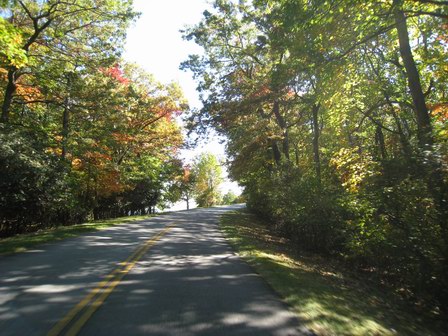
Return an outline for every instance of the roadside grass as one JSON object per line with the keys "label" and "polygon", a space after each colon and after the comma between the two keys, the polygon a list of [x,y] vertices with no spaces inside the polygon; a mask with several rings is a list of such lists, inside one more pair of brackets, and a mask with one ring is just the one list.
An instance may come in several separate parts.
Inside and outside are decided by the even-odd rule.
{"label": "roadside grass", "polygon": [[342,269],[324,258],[312,255],[299,255],[291,251],[286,240],[273,235],[259,219],[244,210],[223,214],[221,228],[235,249],[297,313],[301,321],[318,336],[336,335],[447,335],[447,325],[440,320],[419,313],[395,295],[361,278],[353,276],[352,272]]}
{"label": "roadside grass", "polygon": [[122,224],[146,219],[155,215],[144,215],[142,216],[134,216],[114,218],[114,219],[101,220],[80,224],[68,226],[62,226],[38,231],[34,233],[24,234],[2,239],[0,239],[0,256],[3,255],[21,252],[25,251],[37,245],[54,241],[58,241],[68,238],[79,236],[80,234],[102,230],[114,225]]}

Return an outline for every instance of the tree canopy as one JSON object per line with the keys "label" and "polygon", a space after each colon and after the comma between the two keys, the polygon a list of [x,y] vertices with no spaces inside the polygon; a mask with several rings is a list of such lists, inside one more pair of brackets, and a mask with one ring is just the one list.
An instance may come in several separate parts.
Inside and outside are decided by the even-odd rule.
{"label": "tree canopy", "polygon": [[35,230],[47,226],[79,222],[83,220],[150,212],[157,204],[163,206],[166,200],[164,194],[177,172],[178,162],[177,153],[183,141],[180,128],[173,119],[188,107],[178,84],[164,85],[135,65],[120,60],[127,26],[137,15],[132,8],[132,1],[121,0],[31,1],[4,1],[0,26],[0,89],[2,93],[2,111],[0,127],[0,215],[0,236]]}
{"label": "tree canopy", "polygon": [[223,180],[221,166],[217,158],[212,154],[207,152],[201,154],[196,158],[192,168],[195,182],[193,187],[196,203],[201,207],[208,207],[219,204],[221,200],[221,193],[219,187]]}
{"label": "tree canopy", "polygon": [[211,126],[229,139],[230,173],[244,188],[249,208],[268,218],[299,247],[323,253],[343,256],[346,261],[388,275],[388,281],[406,289],[407,293],[426,298],[442,307],[448,307],[448,233],[447,176],[448,151],[447,122],[448,7],[445,1],[393,0],[388,1],[254,0],[216,0],[198,24],[184,30],[184,38],[195,42],[204,49],[204,55],[191,55],[181,68],[191,70],[197,80],[204,107],[189,116],[189,127],[199,132],[205,126]]}

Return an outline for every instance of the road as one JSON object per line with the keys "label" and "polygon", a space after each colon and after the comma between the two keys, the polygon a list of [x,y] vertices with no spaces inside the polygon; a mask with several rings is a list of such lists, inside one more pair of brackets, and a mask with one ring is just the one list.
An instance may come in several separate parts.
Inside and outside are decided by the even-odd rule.
{"label": "road", "polygon": [[0,335],[162,335],[166,336],[213,335],[308,335],[294,315],[264,281],[244,262],[234,254],[218,228],[219,216],[237,206],[184,211],[168,214],[142,221],[115,226],[105,230],[54,243],[44,245],[24,253],[0,257]]}

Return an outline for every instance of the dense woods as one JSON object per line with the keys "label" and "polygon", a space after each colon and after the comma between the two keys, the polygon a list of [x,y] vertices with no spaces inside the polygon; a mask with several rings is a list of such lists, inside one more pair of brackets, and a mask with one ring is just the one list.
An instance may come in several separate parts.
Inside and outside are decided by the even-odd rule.
{"label": "dense woods", "polygon": [[146,214],[156,205],[168,201],[162,196],[170,181],[182,171],[182,165],[175,154],[182,143],[181,131],[172,119],[187,107],[178,85],[162,85],[135,65],[127,64],[120,59],[127,27],[137,16],[132,7],[132,1],[118,0],[35,1],[31,0],[1,1],[0,30],[0,88],[1,92],[0,157],[0,237],[30,231],[49,226],[75,223],[87,220],[133,214]]}
{"label": "dense woods", "polygon": [[[200,45],[205,53],[191,56],[180,67],[193,72],[204,107],[189,114],[188,127],[199,134],[211,126],[228,139],[227,148],[231,176],[244,187],[248,208],[269,220],[274,228],[300,249],[340,258],[349,265],[375,275],[411,299],[447,311],[448,300],[448,2],[441,0],[214,0],[213,9],[205,11],[201,22],[182,31],[184,38]],[[121,60],[126,29],[138,16],[129,0],[0,0],[0,237],[94,219],[146,213],[180,198],[189,203],[194,197],[202,207],[222,202],[218,187],[222,179],[219,164],[214,155],[202,154],[190,168],[179,161],[177,153],[183,142],[181,130],[173,119],[189,108],[177,84],[163,85],[137,66]],[[233,203],[236,196],[228,193],[223,202]]]}
{"label": "dense woods", "polygon": [[447,195],[448,133],[448,5],[447,1],[401,0],[373,1],[347,0],[265,0],[241,1],[217,0],[211,10],[205,11],[202,21],[184,31],[184,38],[194,41],[204,49],[204,55],[191,55],[181,68],[191,70],[197,80],[204,107],[190,116],[190,128],[199,131],[210,125],[229,139],[228,148],[231,176],[244,186],[248,208],[270,219],[275,228],[293,241],[298,248],[339,257],[359,269],[380,275],[385,282],[394,286],[404,295],[446,310],[448,306],[448,217]]}

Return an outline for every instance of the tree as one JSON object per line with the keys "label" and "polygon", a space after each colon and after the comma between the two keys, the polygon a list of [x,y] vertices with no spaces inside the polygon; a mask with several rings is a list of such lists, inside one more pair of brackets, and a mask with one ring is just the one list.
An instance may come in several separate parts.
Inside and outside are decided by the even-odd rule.
{"label": "tree", "polygon": [[[112,217],[134,213],[147,213],[149,209],[164,202],[166,190],[174,176],[172,167],[182,142],[181,130],[172,118],[185,108],[185,101],[179,88],[176,84],[163,85],[134,65],[116,63],[112,66],[93,69],[81,68],[70,74],[70,87],[66,85],[66,76],[56,71],[52,75],[56,77],[50,84],[55,86],[51,88],[52,99],[62,104],[50,104],[42,111],[42,104],[29,104],[17,119],[21,124],[6,124],[1,126],[0,133],[3,139],[14,138],[4,143],[6,155],[0,156],[0,167],[18,167],[11,178],[2,178],[0,182],[4,187],[0,207],[1,220],[6,234],[35,230],[45,225],[73,223],[88,219]],[[25,213],[15,211],[22,201],[29,208],[37,209],[31,221]],[[67,113],[67,131],[61,132],[61,117]],[[56,88],[61,87],[61,96],[56,96]],[[65,93],[69,93],[69,103],[65,104]],[[54,179],[54,189],[46,185]],[[6,229],[12,225],[16,225],[16,229]],[[37,184],[47,186],[38,188]]]}
{"label": "tree", "polygon": [[229,205],[235,203],[237,201],[238,197],[235,193],[229,190],[222,198],[222,204],[227,205]]}
{"label": "tree", "polygon": [[439,305],[447,307],[448,250],[447,227],[448,195],[446,166],[448,154],[445,119],[448,78],[443,68],[448,56],[446,33],[447,6],[442,1],[323,1],[283,0],[239,1],[217,0],[199,23],[185,30],[184,37],[203,47],[204,55],[192,55],[181,66],[192,71],[198,81],[204,108],[191,113],[189,127],[200,132],[204,125],[212,126],[228,139],[231,177],[244,186],[248,208],[267,218],[301,248],[327,254],[341,254],[356,264],[360,262],[393,275],[396,286],[404,285],[414,294],[436,298]]}
{"label": "tree", "polygon": [[196,158],[192,169],[195,179],[194,189],[195,199],[199,207],[208,207],[219,204],[221,197],[219,189],[219,185],[223,182],[221,167],[216,157],[210,153],[203,153]]}
{"label": "tree", "polygon": [[40,76],[44,75],[41,65],[45,65],[48,60],[53,60],[52,64],[57,64],[57,68],[69,71],[77,66],[87,66],[93,61],[92,56],[103,59],[110,59],[116,57],[119,51],[125,35],[125,30],[129,23],[137,15],[132,10],[132,3],[128,1],[115,0],[109,1],[78,0],[70,2],[55,0],[37,2],[28,0],[7,2],[8,24],[1,23],[2,29],[8,28],[10,35],[20,31],[20,37],[19,42],[5,54],[7,60],[0,62],[5,65],[6,75],[6,84],[4,90],[0,122],[6,123],[10,122],[11,108],[14,103],[22,103],[27,101],[26,97],[17,90],[21,83],[39,80]]}
{"label": "tree", "polygon": [[187,211],[190,207],[190,202],[193,197],[196,182],[196,178],[190,166],[187,165],[183,167],[181,175],[177,177],[175,185],[176,190],[178,194],[178,197],[186,202]]}
{"label": "tree", "polygon": [[[181,112],[184,105],[184,99],[177,85],[163,85],[134,65],[123,64],[123,67],[117,64],[109,68],[100,69],[87,80],[79,93],[82,99],[79,105],[73,107],[71,124],[74,130],[67,145],[68,158],[75,163],[75,174],[87,206],[98,217],[102,217],[102,198],[111,203],[111,197],[117,200],[124,194],[121,204],[115,207],[139,212],[162,201],[165,185],[173,176],[171,165],[182,142],[180,130],[172,118]],[[106,217],[110,211],[109,207],[103,212]],[[142,197],[131,195],[133,190]]]}

